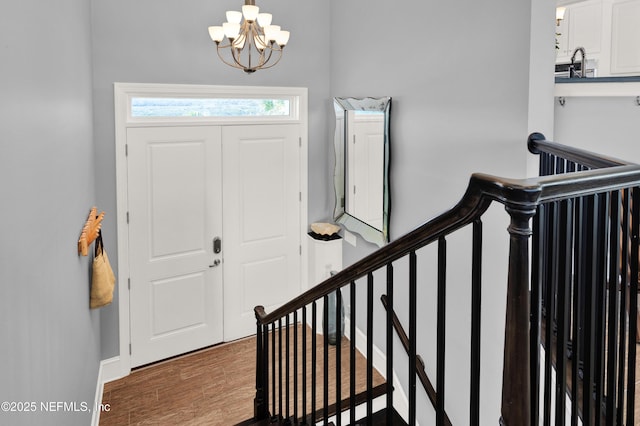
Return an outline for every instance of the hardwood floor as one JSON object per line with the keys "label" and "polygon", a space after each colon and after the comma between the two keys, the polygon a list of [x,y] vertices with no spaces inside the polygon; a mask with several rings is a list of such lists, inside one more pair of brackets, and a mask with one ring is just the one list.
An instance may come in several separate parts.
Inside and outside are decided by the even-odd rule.
{"label": "hardwood floor", "polygon": [[[220,345],[135,370],[125,378],[105,384],[102,404],[109,404],[110,411],[101,413],[100,426],[153,425],[203,425],[234,425],[251,417],[253,413],[253,400],[255,393],[255,336],[241,340]],[[361,392],[365,387],[363,378],[366,361],[359,353],[357,364],[358,376],[357,389]],[[640,425],[640,375],[636,380],[636,397],[635,401],[636,425]],[[348,340],[344,339],[342,347],[343,365],[348,362]],[[330,371],[335,371],[335,347],[331,346],[329,361],[331,366]],[[385,382],[378,372],[374,372],[374,386]],[[342,389],[343,397],[348,396],[348,380],[344,379]],[[322,377],[318,377],[318,399],[321,398]],[[322,366],[322,352],[318,351],[318,363]],[[640,371],[640,357],[638,357],[636,371]],[[311,380],[307,379],[309,390]],[[311,333],[307,332],[309,342]]]}
{"label": "hardwood floor", "polygon": [[[110,411],[101,413],[100,426],[159,425],[234,425],[253,416],[253,399],[255,395],[255,359],[256,341],[254,337],[244,339],[210,348],[138,369],[125,378],[105,384],[102,404],[109,404]],[[348,355],[349,341],[344,338],[341,350],[346,376],[342,384],[342,398],[348,397]],[[367,388],[364,379],[366,364],[364,357],[358,353],[356,367],[358,372],[357,393]],[[330,396],[334,394],[335,346],[329,347],[330,380]],[[374,387],[384,382],[384,378],[374,370]],[[322,376],[318,376],[317,399],[322,398]],[[322,366],[323,359],[322,350],[317,350],[318,365]],[[310,342],[311,331],[307,329],[307,341]],[[308,375],[308,390],[312,384]],[[310,354],[307,358],[310,364]]]}

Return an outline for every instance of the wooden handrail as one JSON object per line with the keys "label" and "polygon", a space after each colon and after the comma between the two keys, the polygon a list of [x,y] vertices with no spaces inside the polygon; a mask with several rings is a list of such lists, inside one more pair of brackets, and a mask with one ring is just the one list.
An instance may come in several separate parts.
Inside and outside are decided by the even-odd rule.
{"label": "wooden handrail", "polygon": [[511,179],[476,173],[471,176],[467,190],[459,203],[450,210],[394,241],[377,251],[339,272],[270,313],[266,313],[261,305],[254,309],[258,321],[262,324],[268,324],[293,312],[369,273],[397,260],[437,239],[469,224],[484,213],[493,200],[514,208],[534,208],[542,202],[551,201],[622,189],[635,182],[640,183],[640,165],[621,165],[607,168],[525,179]]}
{"label": "wooden handrail", "polygon": [[632,165],[634,163],[611,157],[601,155],[585,150],[569,146],[546,140],[544,136],[540,133],[532,133],[528,138],[528,148],[530,152],[535,154],[546,153],[593,168],[602,168],[619,166],[624,165]]}

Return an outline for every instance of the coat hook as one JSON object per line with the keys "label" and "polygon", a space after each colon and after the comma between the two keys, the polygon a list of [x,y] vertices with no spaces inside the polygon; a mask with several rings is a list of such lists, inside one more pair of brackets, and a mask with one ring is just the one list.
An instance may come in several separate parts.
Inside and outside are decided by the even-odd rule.
{"label": "coat hook", "polygon": [[564,107],[566,101],[564,97],[558,97],[558,101],[560,105]]}

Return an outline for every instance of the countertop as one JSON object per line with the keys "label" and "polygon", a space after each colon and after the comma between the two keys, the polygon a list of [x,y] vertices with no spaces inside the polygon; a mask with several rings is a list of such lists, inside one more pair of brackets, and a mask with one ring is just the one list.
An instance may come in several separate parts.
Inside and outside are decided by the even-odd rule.
{"label": "countertop", "polygon": [[629,76],[627,77],[611,77],[579,78],[556,78],[554,93],[555,97],[625,97],[630,96],[638,98],[640,104],[640,76]]}
{"label": "countertop", "polygon": [[561,84],[571,84],[578,83],[576,84],[595,83],[619,83],[636,82],[640,82],[640,76],[628,76],[626,77],[607,77],[581,78],[568,78],[556,77],[554,82]]}

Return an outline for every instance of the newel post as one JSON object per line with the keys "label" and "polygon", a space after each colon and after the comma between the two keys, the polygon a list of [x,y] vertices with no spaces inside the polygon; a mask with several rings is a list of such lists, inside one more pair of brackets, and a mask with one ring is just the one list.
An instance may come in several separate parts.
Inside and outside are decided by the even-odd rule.
{"label": "newel post", "polygon": [[268,325],[262,325],[260,319],[261,314],[264,315],[264,308],[258,305],[255,309],[255,313],[257,325],[256,342],[256,394],[254,400],[254,419],[259,420],[266,419],[268,416],[268,411],[266,397],[266,386],[265,377],[267,373],[265,370],[265,357],[269,356],[264,346],[264,329],[268,327]]}
{"label": "newel post", "polygon": [[532,233],[530,225],[530,220],[536,212],[535,206],[510,206],[505,207],[512,219],[508,229],[510,236],[508,280],[505,332],[503,375],[502,404],[500,424],[506,426],[524,426],[531,425],[530,330],[529,257],[529,238]]}

